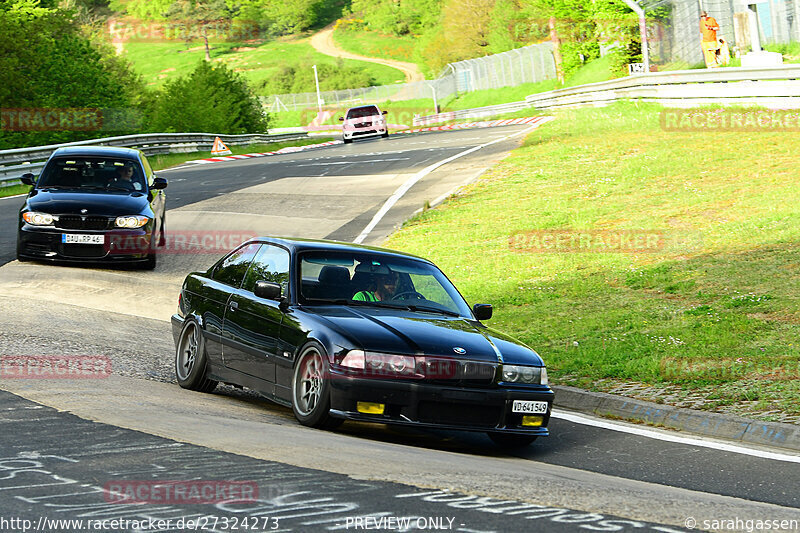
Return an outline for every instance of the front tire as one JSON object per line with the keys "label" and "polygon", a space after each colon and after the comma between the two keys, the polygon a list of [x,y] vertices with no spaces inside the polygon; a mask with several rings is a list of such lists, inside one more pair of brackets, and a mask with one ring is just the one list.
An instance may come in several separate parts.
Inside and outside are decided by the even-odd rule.
{"label": "front tire", "polygon": [[352,138],[348,139],[349,138],[343,138],[343,143],[345,144],[349,144],[353,142]]}
{"label": "front tire", "polygon": [[303,425],[316,428],[330,429],[339,425],[341,421],[330,416],[330,389],[328,364],[324,349],[316,343],[312,343],[303,348],[295,366],[292,384],[292,405],[294,414],[297,420]]}
{"label": "front tire", "polygon": [[206,377],[207,359],[203,335],[198,324],[192,320],[187,320],[181,332],[176,348],[175,370],[178,383],[182,388],[207,393],[213,391],[219,383]]}
{"label": "front tire", "polygon": [[[158,242],[161,237],[156,238],[156,235],[151,235],[149,250],[146,260],[142,265],[142,269],[151,271],[155,269],[157,265],[157,253],[156,249],[158,246]],[[163,236],[163,230],[162,233]]]}
{"label": "front tire", "polygon": [[488,432],[487,434],[492,441],[498,446],[505,449],[520,449],[528,446],[536,440],[537,436],[510,434]]}

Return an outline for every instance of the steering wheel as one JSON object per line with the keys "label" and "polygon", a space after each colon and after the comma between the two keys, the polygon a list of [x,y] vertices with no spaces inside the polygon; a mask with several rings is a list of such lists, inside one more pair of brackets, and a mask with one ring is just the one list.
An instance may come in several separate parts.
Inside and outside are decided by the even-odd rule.
{"label": "steering wheel", "polygon": [[[390,300],[409,300],[408,296],[416,296],[417,299],[426,300],[426,298],[420,293],[414,290],[409,291],[405,291],[394,295]],[[406,296],[405,299],[401,297]]]}

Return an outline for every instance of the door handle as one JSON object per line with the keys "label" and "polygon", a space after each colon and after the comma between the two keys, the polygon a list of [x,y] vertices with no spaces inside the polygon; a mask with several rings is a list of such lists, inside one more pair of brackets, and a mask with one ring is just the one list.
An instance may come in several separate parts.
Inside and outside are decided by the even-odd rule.
{"label": "door handle", "polygon": [[229,304],[230,309],[233,311],[237,310],[238,308],[238,302],[234,301],[231,301]]}

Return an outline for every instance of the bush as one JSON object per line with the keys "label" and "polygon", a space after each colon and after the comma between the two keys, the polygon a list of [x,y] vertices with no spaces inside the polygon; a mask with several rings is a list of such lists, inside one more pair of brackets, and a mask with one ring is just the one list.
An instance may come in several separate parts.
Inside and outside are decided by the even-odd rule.
{"label": "bush", "polygon": [[[294,66],[284,66],[274,76],[261,82],[258,88],[258,93],[264,95],[294,93],[315,92],[316,88],[313,70],[310,66],[306,68],[298,68]],[[366,87],[375,85],[375,80],[369,73],[354,67],[345,67],[341,58],[336,65],[325,64],[317,65],[318,74],[321,90],[341,90],[356,87]],[[311,64],[310,60],[305,63]]]}
{"label": "bush", "polygon": [[568,77],[580,68],[586,63],[592,60],[600,57],[600,47],[598,43],[594,41],[587,41],[583,42],[564,42],[561,47],[562,59],[562,66],[565,76]]}
{"label": "bush", "polygon": [[[113,111],[117,117],[123,114],[135,117],[145,96],[144,86],[139,76],[134,73],[127,62],[117,57],[108,45],[85,36],[69,11],[41,7],[35,2],[27,0],[0,1],[0,108],[23,109],[99,108]],[[58,143],[132,132],[136,131],[140,124],[127,122],[117,123],[107,120],[109,113],[104,113],[104,121],[100,128],[89,131],[3,131],[0,135],[0,148],[9,148]]]}
{"label": "bush", "polygon": [[239,134],[265,132],[269,125],[269,117],[263,110],[259,100],[251,91],[243,77],[222,64],[218,65],[203,61],[188,76],[179,78],[167,84],[152,106],[150,127],[153,131],[166,132],[203,132],[225,134]]}

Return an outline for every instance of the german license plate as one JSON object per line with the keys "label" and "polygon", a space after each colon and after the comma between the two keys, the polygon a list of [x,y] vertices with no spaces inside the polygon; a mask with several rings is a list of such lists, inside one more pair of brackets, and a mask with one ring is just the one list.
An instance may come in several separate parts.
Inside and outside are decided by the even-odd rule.
{"label": "german license plate", "polygon": [[104,244],[104,235],[76,234],[62,234],[62,243],[69,244]]}
{"label": "german license plate", "polygon": [[512,410],[513,413],[536,414],[546,414],[548,410],[548,403],[543,401],[528,401],[516,400],[513,401]]}

